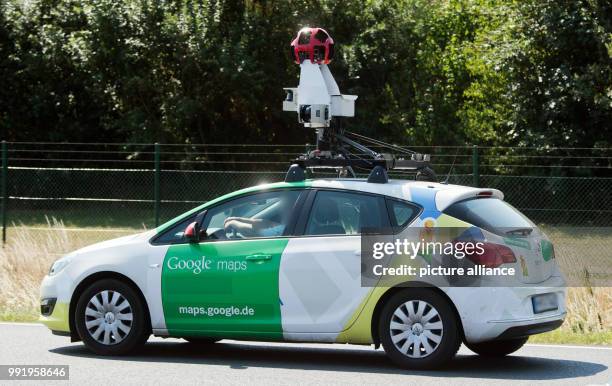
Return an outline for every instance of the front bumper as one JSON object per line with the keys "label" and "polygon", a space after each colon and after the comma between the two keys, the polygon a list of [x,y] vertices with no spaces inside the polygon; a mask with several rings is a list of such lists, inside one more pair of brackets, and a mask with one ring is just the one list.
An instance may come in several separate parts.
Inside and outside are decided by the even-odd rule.
{"label": "front bumper", "polygon": [[56,303],[52,313],[47,316],[41,315],[38,321],[46,326],[50,329],[55,332],[61,332],[70,333],[69,320],[69,303]]}
{"label": "front bumper", "polygon": [[[69,319],[70,289],[66,284],[68,281],[62,279],[64,273],[62,272],[54,276],[46,276],[43,280],[40,291],[41,307],[41,312],[48,311],[41,314],[38,321],[46,326],[53,331],[68,333],[70,332]],[[52,309],[48,309],[48,299],[55,299],[54,305]]]}

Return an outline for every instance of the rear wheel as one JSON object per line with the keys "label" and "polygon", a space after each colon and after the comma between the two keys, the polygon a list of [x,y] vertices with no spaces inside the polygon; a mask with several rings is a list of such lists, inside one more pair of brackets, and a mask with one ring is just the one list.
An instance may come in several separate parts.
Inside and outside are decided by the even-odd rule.
{"label": "rear wheel", "polygon": [[404,368],[419,369],[430,369],[441,366],[453,358],[459,348],[460,342],[459,326],[454,312],[447,300],[439,294],[432,290],[424,288],[409,288],[401,291],[391,297],[385,304],[381,313],[379,324],[379,334],[383,348],[392,361]]}
{"label": "rear wheel", "polygon": [[495,357],[502,357],[512,353],[518,350],[528,341],[528,336],[523,338],[505,340],[498,340],[479,343],[465,343],[470,350],[482,356]]}
{"label": "rear wheel", "polygon": [[92,284],[81,295],[77,303],[75,318],[77,332],[87,347],[98,355],[118,355],[125,354],[144,344],[150,335],[150,328],[146,314],[146,308],[135,290],[128,285],[116,279],[103,279]]}

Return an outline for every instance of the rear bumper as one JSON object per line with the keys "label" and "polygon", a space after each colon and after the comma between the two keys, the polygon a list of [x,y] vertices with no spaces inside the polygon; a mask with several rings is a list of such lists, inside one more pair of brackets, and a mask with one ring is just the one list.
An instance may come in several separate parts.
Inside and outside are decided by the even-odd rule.
{"label": "rear bumper", "polygon": [[[559,277],[552,277],[536,287],[507,287],[487,288],[483,287],[465,288],[450,288],[445,291],[455,305],[460,317],[466,342],[471,343],[476,343],[498,339],[508,339],[512,337],[522,337],[552,330],[559,327],[565,318],[566,314],[565,300],[566,296],[566,290],[563,279]],[[531,298],[537,294],[554,293],[557,297],[558,309],[536,314],[533,309]]]}
{"label": "rear bumper", "polygon": [[551,331],[561,326],[564,320],[563,319],[559,320],[556,320],[520,326],[516,326],[508,328],[501,334],[495,340],[504,340],[511,339],[522,338],[537,334],[546,332]]}

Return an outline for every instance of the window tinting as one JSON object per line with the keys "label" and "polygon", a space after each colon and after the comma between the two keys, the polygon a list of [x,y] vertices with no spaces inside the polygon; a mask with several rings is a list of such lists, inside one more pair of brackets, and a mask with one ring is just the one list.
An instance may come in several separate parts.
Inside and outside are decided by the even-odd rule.
{"label": "window tinting", "polygon": [[392,200],[387,201],[390,213],[391,223],[393,227],[397,230],[403,228],[409,224],[420,212],[420,208],[415,205],[408,203],[400,201]]}
{"label": "window tinting", "polygon": [[536,228],[534,224],[516,209],[509,204],[497,198],[478,198],[458,202],[445,209],[443,212],[451,216],[491,232],[501,234],[513,229],[517,229]]}
{"label": "window tinting", "polygon": [[305,230],[305,235],[353,235],[362,233],[362,229],[382,229],[388,224],[383,217],[384,200],[379,197],[352,193],[328,191],[320,191],[316,195]]}

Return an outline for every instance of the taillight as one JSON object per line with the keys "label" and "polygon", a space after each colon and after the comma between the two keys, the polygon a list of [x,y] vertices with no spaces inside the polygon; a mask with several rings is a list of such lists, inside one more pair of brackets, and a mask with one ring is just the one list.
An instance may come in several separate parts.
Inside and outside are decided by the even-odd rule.
{"label": "taillight", "polygon": [[516,258],[513,251],[509,248],[503,245],[491,243],[482,243],[482,254],[480,249],[473,250],[474,252],[466,255],[466,257],[476,264],[483,265],[489,268],[495,268],[502,264],[511,263],[516,263]]}

